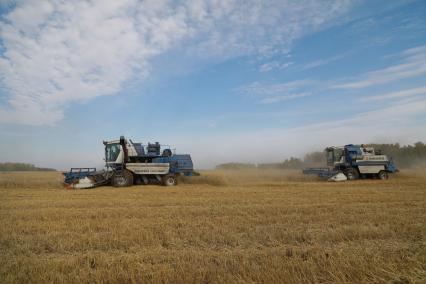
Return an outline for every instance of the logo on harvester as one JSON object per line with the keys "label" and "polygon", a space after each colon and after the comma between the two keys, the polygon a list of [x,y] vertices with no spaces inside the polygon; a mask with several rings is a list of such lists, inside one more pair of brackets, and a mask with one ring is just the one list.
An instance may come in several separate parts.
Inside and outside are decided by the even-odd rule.
{"label": "logo on harvester", "polygon": [[381,161],[385,161],[386,160],[386,156],[382,156],[377,155],[373,156],[363,156],[363,160]]}

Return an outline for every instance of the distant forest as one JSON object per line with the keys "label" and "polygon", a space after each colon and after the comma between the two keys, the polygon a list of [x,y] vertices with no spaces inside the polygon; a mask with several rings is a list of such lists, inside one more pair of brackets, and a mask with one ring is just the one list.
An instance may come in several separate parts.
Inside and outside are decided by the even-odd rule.
{"label": "distant forest", "polygon": [[0,171],[56,171],[55,169],[49,168],[41,168],[34,166],[36,165],[24,163],[19,163],[7,162],[5,163],[0,163]]}
{"label": "distant forest", "polygon": [[[409,168],[426,166],[426,144],[422,142],[418,142],[413,145],[405,145],[401,146],[399,143],[393,144],[366,144],[364,145],[374,147],[375,150],[381,150],[381,152],[389,157],[392,157],[394,162],[398,168]],[[317,151],[306,154],[303,159],[292,157],[279,163],[263,163],[259,164],[241,163],[229,163],[221,164],[216,167],[218,169],[256,169],[254,168],[263,169],[301,169],[305,167],[316,166],[326,166],[325,151]]]}

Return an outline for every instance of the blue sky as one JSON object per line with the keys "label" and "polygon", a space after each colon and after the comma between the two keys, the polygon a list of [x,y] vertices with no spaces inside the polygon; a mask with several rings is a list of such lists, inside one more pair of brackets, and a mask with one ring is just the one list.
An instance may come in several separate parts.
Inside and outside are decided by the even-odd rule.
{"label": "blue sky", "polygon": [[2,1],[0,29],[0,161],[18,161],[62,169],[74,166],[102,166],[103,149],[102,140],[114,139],[123,134],[140,142],[156,141],[173,146],[179,152],[191,153],[198,168],[208,168],[223,162],[276,162],[292,156],[302,157],[307,151],[320,150],[326,146],[353,143],[412,143],[426,139],[426,1],[257,1],[71,1],[67,3],[53,1]]}

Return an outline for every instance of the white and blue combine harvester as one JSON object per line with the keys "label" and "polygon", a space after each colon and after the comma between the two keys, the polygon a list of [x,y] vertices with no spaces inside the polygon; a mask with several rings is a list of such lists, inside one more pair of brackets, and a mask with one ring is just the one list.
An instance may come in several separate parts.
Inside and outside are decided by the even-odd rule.
{"label": "white and blue combine harvester", "polygon": [[327,160],[327,167],[323,168],[307,168],[303,170],[303,174],[314,174],[320,177],[327,178],[331,181],[353,180],[361,178],[378,178],[383,180],[388,179],[388,174],[397,172],[398,171],[392,159],[383,154],[379,151],[375,151],[373,147],[366,147],[363,145],[354,145],[350,144],[339,147],[329,147],[325,149]]}
{"label": "white and blue combine harvester", "polygon": [[121,135],[120,140],[108,141],[104,141],[105,153],[106,170],[98,171],[94,168],[73,168],[68,172],[64,173],[65,177],[64,183],[70,188],[90,188],[106,184],[110,184],[116,187],[121,187],[130,186],[134,184],[147,184],[151,182],[161,183],[166,186],[172,186],[177,184],[179,176],[187,176],[200,175],[194,171],[192,160],[190,154],[176,154],[168,147],[162,147],[158,142],[154,143],[149,143],[145,146],[140,143],[135,143]]}

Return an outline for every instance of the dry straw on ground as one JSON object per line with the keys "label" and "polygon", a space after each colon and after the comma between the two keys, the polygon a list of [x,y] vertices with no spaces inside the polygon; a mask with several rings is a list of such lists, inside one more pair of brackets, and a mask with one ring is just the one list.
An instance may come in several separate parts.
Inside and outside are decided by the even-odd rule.
{"label": "dry straw on ground", "polygon": [[314,283],[319,282],[352,283],[370,282],[381,283],[406,283],[425,282],[426,188],[426,177],[423,172],[403,172],[388,181],[368,180],[340,183],[330,183],[303,177],[299,172],[265,171],[224,171],[203,172],[203,176],[186,179],[178,187],[142,186],[120,189],[110,187],[69,191],[60,187],[61,176],[57,173],[0,173],[0,282],[181,282],[290,282]]}

